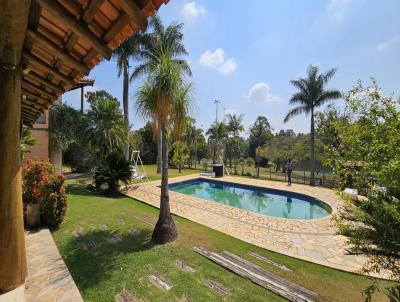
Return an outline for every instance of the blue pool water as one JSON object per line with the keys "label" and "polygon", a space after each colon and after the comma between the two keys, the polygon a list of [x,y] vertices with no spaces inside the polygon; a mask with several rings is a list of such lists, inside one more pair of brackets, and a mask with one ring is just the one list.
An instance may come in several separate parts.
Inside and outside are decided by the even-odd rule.
{"label": "blue pool water", "polygon": [[173,191],[196,197],[239,208],[269,216],[292,219],[314,219],[323,217],[329,215],[331,211],[329,206],[314,198],[306,195],[284,191],[277,190],[224,182],[201,179],[196,179],[168,185],[169,189]]}

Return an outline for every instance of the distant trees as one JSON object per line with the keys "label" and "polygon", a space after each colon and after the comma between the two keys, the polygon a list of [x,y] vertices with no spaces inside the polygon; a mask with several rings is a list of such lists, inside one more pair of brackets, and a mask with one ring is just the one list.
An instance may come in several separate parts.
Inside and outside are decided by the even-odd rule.
{"label": "distant trees", "polygon": [[310,147],[310,164],[311,175],[310,184],[315,185],[314,173],[315,169],[315,124],[314,119],[315,109],[329,101],[340,98],[341,93],[337,90],[324,89],[329,80],[333,77],[336,72],[336,69],[332,69],[324,73],[319,73],[319,68],[316,66],[309,66],[307,73],[307,77],[296,80],[292,80],[291,82],[299,91],[292,96],[289,103],[298,106],[290,110],[284,119],[285,123],[293,117],[300,114],[310,114],[311,118]]}

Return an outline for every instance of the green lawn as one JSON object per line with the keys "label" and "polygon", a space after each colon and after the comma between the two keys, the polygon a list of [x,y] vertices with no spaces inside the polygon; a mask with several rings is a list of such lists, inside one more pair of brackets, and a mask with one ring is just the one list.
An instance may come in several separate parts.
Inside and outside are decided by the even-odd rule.
{"label": "green lawn", "polygon": [[[195,173],[200,173],[205,172],[201,169],[190,169],[186,168],[181,171],[179,174],[179,170],[174,168],[170,168],[169,171],[169,177],[174,177],[188,175]],[[161,179],[161,174],[157,174],[156,172],[157,168],[157,165],[144,165],[144,168],[148,177],[150,181],[155,180]],[[143,167],[139,166],[139,174],[142,174],[142,168]]]}
{"label": "green lawn", "polygon": [[[253,246],[214,230],[179,217],[174,217],[180,235],[178,241],[162,246],[153,246],[149,241],[154,226],[145,222],[154,223],[158,215],[158,210],[142,203],[125,197],[108,198],[85,189],[85,184],[90,180],[85,177],[67,181],[69,202],[67,214],[64,221],[58,230],[53,233],[55,241],[85,301],[114,301],[115,295],[125,289],[143,301],[223,301],[223,299],[203,284],[203,280],[210,278],[222,284],[232,291],[226,301],[284,301],[281,298],[252,283],[241,278],[209,261],[192,251],[193,246],[203,246],[216,251],[229,250],[261,266],[320,294],[320,301],[361,301],[361,290],[371,283],[367,278],[327,268],[278,254]],[[153,286],[147,276],[158,271],[172,281],[174,287],[166,293]],[[247,255],[248,251],[255,251],[287,266],[293,269],[293,272],[285,272],[264,262]],[[178,258],[185,261],[197,269],[196,273],[185,273],[176,268],[175,262]],[[82,243],[90,240],[96,244],[96,251],[92,254],[82,248]],[[119,243],[111,243],[108,239],[114,233],[122,239]],[[128,231],[133,228],[139,229],[142,233],[136,237],[129,235]],[[81,227],[82,236],[77,238],[73,236],[73,231]],[[383,294],[378,294],[373,301],[385,301]],[[100,230],[99,224],[106,224],[109,230]],[[381,286],[387,285],[383,281]]]}

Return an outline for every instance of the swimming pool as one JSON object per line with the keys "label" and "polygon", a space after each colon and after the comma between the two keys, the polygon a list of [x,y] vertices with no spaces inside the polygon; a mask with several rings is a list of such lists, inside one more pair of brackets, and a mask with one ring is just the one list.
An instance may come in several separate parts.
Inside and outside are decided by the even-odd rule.
{"label": "swimming pool", "polygon": [[226,182],[203,179],[194,179],[186,181],[170,184],[169,189],[176,192],[235,207],[269,216],[291,219],[315,219],[327,216],[331,213],[331,208],[326,204],[312,197],[297,193],[290,192]]}

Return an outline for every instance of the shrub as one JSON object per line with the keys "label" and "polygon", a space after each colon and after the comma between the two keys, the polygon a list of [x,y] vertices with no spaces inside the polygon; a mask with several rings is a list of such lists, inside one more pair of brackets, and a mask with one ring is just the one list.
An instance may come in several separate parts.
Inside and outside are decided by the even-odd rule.
{"label": "shrub", "polygon": [[64,186],[64,177],[60,174],[56,175],[52,165],[47,161],[28,161],[26,166],[23,169],[23,200],[25,204],[32,203],[39,203],[40,207],[41,217],[44,224],[50,227],[58,227],[64,217],[67,207],[67,199]]}
{"label": "shrub", "polygon": [[106,188],[105,192],[109,195],[114,195],[118,193],[119,183],[120,181],[127,184],[131,178],[132,174],[131,166],[130,161],[125,160],[123,153],[117,151],[113,151],[100,161],[99,165],[96,169],[94,177],[95,186],[97,190],[102,190],[105,184]]}
{"label": "shrub", "polygon": [[255,162],[253,158],[249,157],[247,158],[246,159],[246,163],[248,167],[249,167],[253,166]]}

